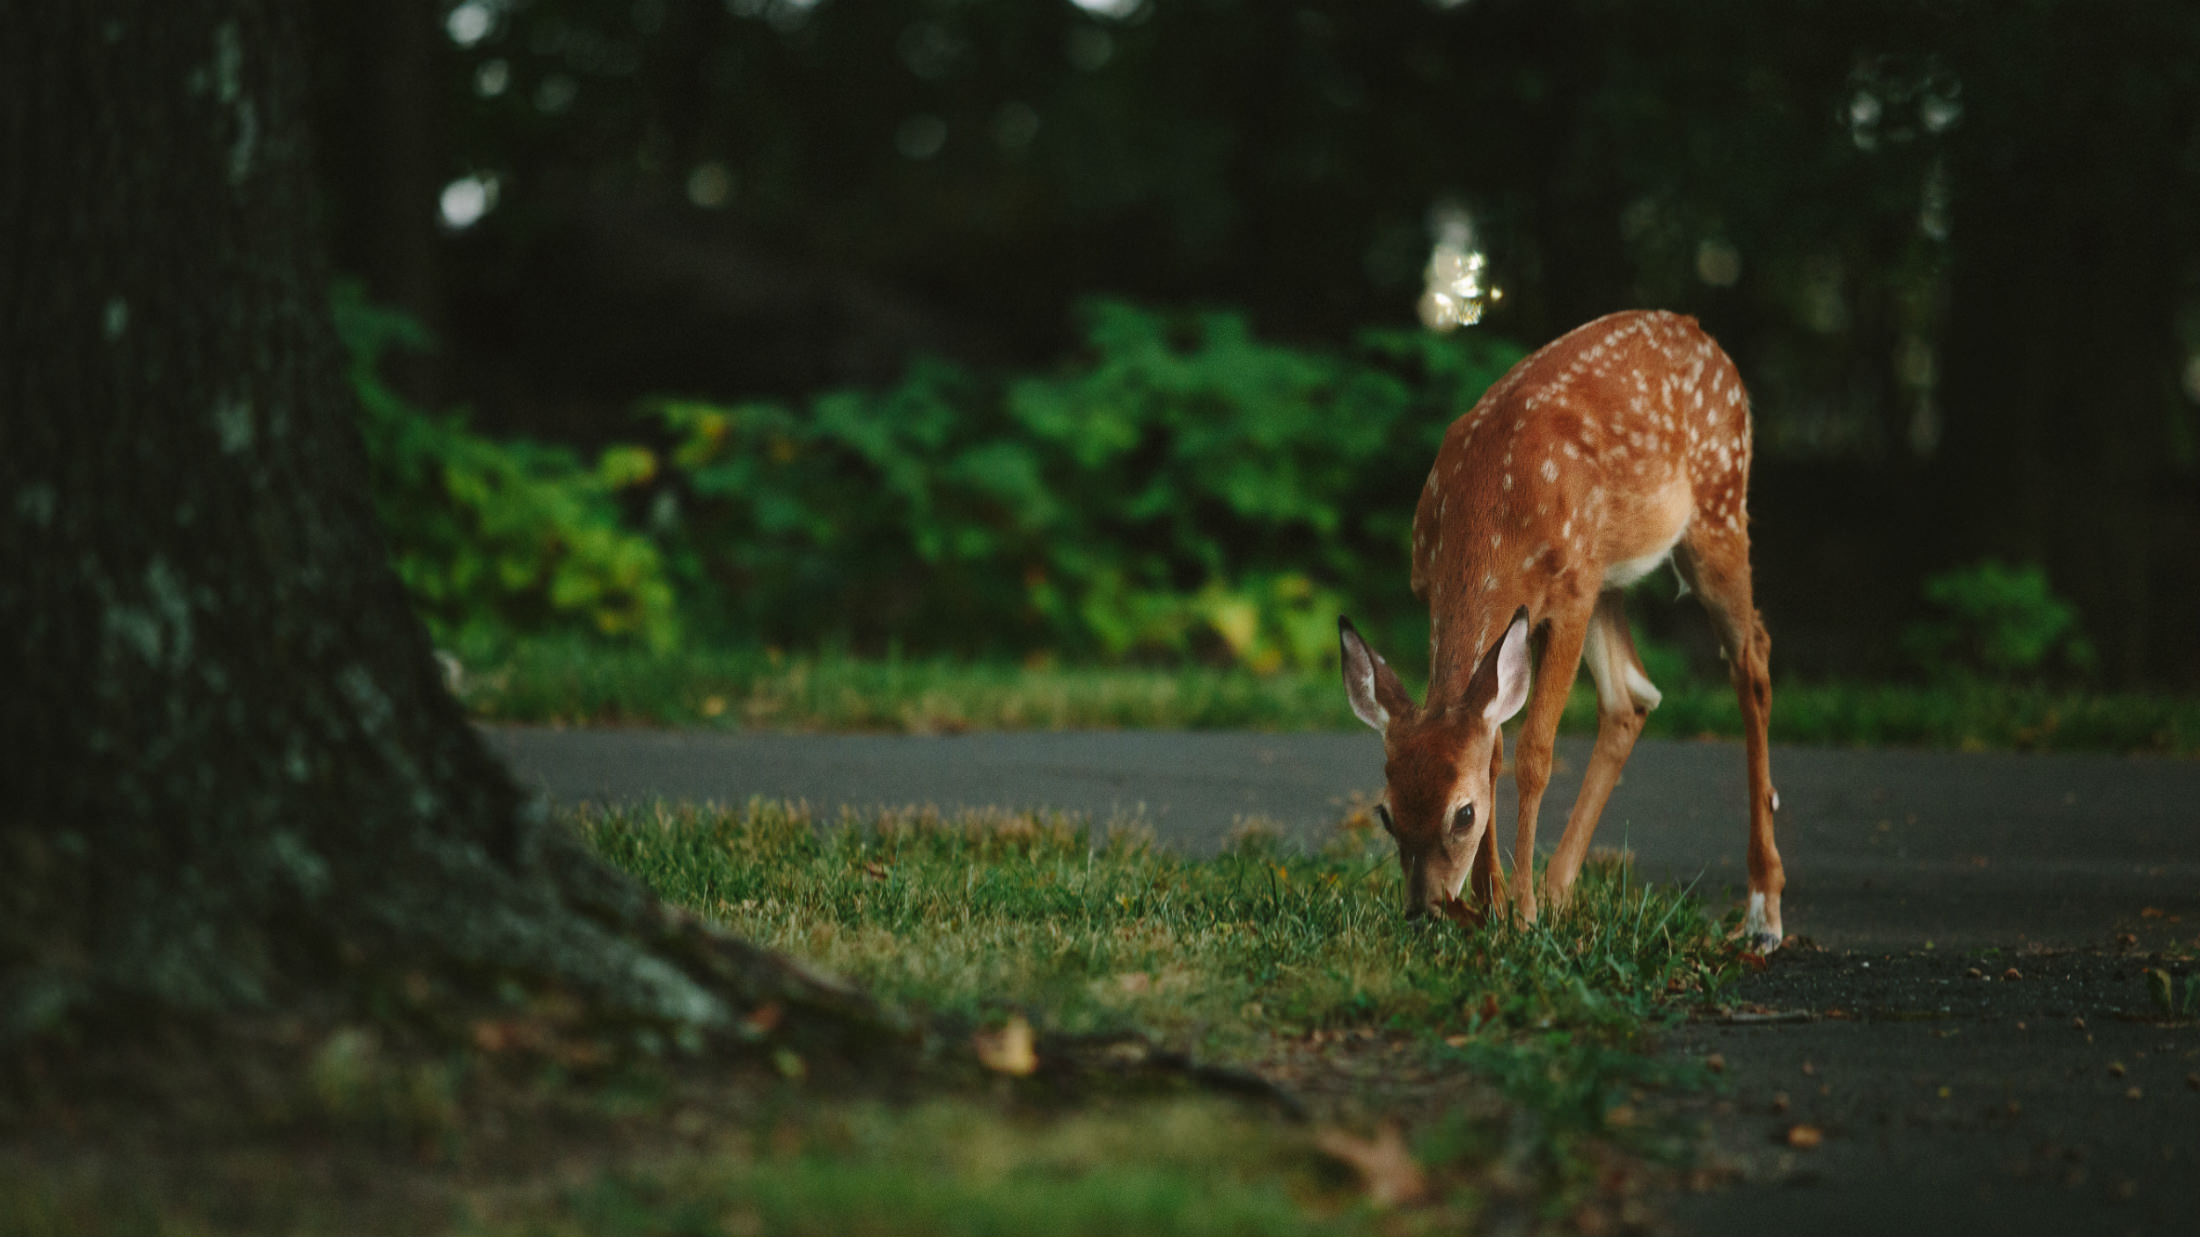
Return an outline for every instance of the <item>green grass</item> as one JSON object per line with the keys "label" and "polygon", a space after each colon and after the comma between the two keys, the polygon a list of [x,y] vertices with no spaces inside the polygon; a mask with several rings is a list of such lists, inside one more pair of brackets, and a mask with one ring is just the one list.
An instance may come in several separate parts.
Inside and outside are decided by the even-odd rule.
{"label": "green grass", "polygon": [[[1155,849],[1135,826],[1094,833],[1069,820],[1024,814],[898,814],[820,822],[787,805],[758,802],[739,812],[671,805],[586,815],[582,827],[600,853],[665,896],[746,936],[857,980],[887,1002],[952,1025],[989,1027],[1020,1018],[1044,1032],[1140,1031],[1210,1061],[1248,1068],[1311,1099],[1319,1123],[1395,1120],[1432,1185],[1429,1201],[1385,1229],[1443,1231],[1505,1213],[1561,1215],[1612,1193],[1642,1156],[1672,1158],[1683,1144],[1637,1114],[1645,1090],[1695,1076],[1653,1055],[1655,1031],[1726,984],[1741,963],[1715,925],[1681,892],[1633,883],[1626,863],[1607,856],[1590,866],[1571,905],[1532,929],[1501,923],[1476,932],[1402,918],[1396,864],[1387,839],[1356,817],[1316,856],[1280,848],[1256,830],[1218,858],[1196,861]],[[1238,1107],[1148,1100],[1041,1119],[948,1105],[902,1110],[864,1106],[829,1153],[782,1160],[758,1177],[716,1168],[668,1195],[665,1182],[604,1184],[614,1200],[706,1193],[747,1207],[766,1231],[1272,1232],[1361,1230],[1374,1218],[1352,1181],[1311,1153],[1308,1134]]]}
{"label": "green grass", "polygon": [[1197,1035],[1202,1050],[1240,1056],[1270,1037],[1338,1027],[1369,1027],[1428,1040],[1550,1023],[1631,1030],[1663,1007],[1669,985],[1691,987],[1725,949],[1689,903],[1668,891],[1630,884],[1609,864],[1587,879],[1573,911],[1533,930],[1462,931],[1404,920],[1393,846],[1360,815],[1317,856],[1278,846],[1254,829],[1220,857],[1195,861],[1155,847],[1136,825],[1108,830],[1099,838],[1071,819],[1002,812],[947,816],[924,811],[846,818],[823,830],[805,809],[762,801],[740,811],[684,806],[605,810],[581,818],[598,852],[675,903],[695,909],[741,935],[849,975],[886,999],[976,1020],[1009,1007],[1038,1010],[1046,1028],[1085,1033],[1135,1024],[1171,1037]]}
{"label": "green grass", "polygon": [[[690,649],[663,655],[570,642],[539,642],[471,662],[461,692],[475,715],[492,720],[562,724],[633,724],[830,731],[937,732],[1135,728],[1319,731],[1357,728],[1333,674],[1285,672],[1263,676],[1239,669],[1062,666]],[[2200,754],[2200,699],[2162,695],[2097,693],[1976,681],[1940,685],[1779,682],[1775,686],[1773,733],[1776,742],[1845,746],[1886,745],[1973,749],[2074,750]],[[1661,675],[1664,701],[1649,717],[1646,734],[1669,737],[1736,736],[1740,726],[1739,708],[1727,683]],[[1567,733],[1590,734],[1595,726],[1593,696],[1584,680],[1572,694],[1561,726]]]}
{"label": "green grass", "polygon": [[[115,1113],[71,1136],[0,1137],[0,1231],[984,1234],[1448,1233],[1480,1228],[1641,1226],[1645,1188],[1688,1157],[1691,1138],[1661,1117],[1654,1092],[1706,1082],[1701,1066],[1658,1058],[1655,1035],[1690,1005],[1715,999],[1743,961],[1685,894],[1634,882],[1623,859],[1593,859],[1572,905],[1535,927],[1405,922],[1394,856],[1363,814],[1347,820],[1319,855],[1283,849],[1256,830],[1219,857],[1195,861],[1153,848],[1144,832],[1021,813],[895,814],[821,822],[781,803],[734,810],[663,806],[583,814],[577,825],[600,854],[698,915],[860,982],[953,1040],[1036,1026],[1042,1056],[1055,1032],[1134,1032],[1210,1063],[1254,1072],[1300,1099],[1310,1120],[1293,1124],[1268,1105],[1176,1086],[1096,1078],[1080,1090],[1002,1075],[974,1088],[910,1080],[884,1095],[801,1058],[795,1041],[754,1062],[650,1056],[608,1065],[498,1034],[501,1014],[472,1026],[473,1053],[406,1043],[397,1023],[308,1030],[278,1017],[252,1040],[266,1050],[212,1062],[167,1083],[160,1105],[124,1097]],[[1372,1187],[1404,1172],[1422,1185],[1404,1202],[1378,1203]],[[89,1120],[72,1102],[58,1129]]]}

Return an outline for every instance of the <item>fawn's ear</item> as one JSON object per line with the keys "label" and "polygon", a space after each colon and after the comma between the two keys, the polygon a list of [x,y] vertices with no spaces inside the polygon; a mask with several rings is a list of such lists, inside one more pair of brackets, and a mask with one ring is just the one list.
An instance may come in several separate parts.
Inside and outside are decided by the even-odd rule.
{"label": "fawn's ear", "polygon": [[1482,717],[1499,726],[1517,714],[1526,702],[1529,688],[1530,670],[1528,651],[1529,617],[1527,607],[1521,606],[1503,634],[1486,653],[1469,684],[1465,702],[1471,709],[1479,703]]}
{"label": "fawn's ear", "polygon": [[1394,719],[1411,715],[1416,709],[1404,686],[1384,660],[1367,645],[1347,618],[1340,616],[1339,625],[1343,678],[1347,697],[1356,716],[1380,733],[1385,732]]}

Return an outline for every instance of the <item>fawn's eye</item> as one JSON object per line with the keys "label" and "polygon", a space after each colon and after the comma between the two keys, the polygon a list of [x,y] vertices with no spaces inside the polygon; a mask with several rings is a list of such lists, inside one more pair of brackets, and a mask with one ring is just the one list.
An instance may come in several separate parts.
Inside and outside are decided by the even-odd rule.
{"label": "fawn's eye", "polygon": [[1378,804],[1373,808],[1384,830],[1395,835],[1396,830],[1394,820],[1386,804]]}
{"label": "fawn's eye", "polygon": [[1452,831],[1456,834],[1463,834],[1473,827],[1475,819],[1475,805],[1470,802],[1460,806],[1455,812],[1452,823]]}

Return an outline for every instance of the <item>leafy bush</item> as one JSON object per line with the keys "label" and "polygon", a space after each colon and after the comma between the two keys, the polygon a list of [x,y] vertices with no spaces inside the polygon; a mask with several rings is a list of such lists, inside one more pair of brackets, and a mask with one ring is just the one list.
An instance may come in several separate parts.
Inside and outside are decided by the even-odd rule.
{"label": "leafy bush", "polygon": [[731,630],[805,648],[834,642],[968,652],[1044,649],[1111,658],[1188,653],[1265,669],[1318,664],[1333,648],[1335,614],[1349,607],[1372,613],[1375,626],[1414,630],[1404,551],[1420,483],[1444,428],[1521,354],[1487,335],[1442,340],[1417,332],[1371,332],[1344,356],[1257,341],[1239,314],[1166,313],[1103,301],[1086,307],[1086,356],[1054,374],[992,380],[938,361],[919,362],[895,389],[822,395],[801,412],[770,402],[725,407],[666,400],[646,410],[674,441],[654,504],[676,521],[673,561],[681,578],[708,596]]}
{"label": "leafy bush", "polygon": [[2087,671],[2094,662],[2094,651],[2078,630],[2076,610],[2052,592],[2043,568],[2036,564],[2006,565],[1992,559],[1937,574],[1925,581],[1924,594],[1935,616],[1911,625],[1903,634],[1904,649],[1920,667],[1935,678],[1966,677],[2012,678],[2034,674],[2057,665],[2072,671]]}
{"label": "leafy bush", "polygon": [[350,355],[377,510],[391,544],[393,565],[438,641],[472,648],[520,634],[571,632],[642,640],[659,649],[675,643],[679,629],[674,595],[657,545],[623,526],[614,490],[646,478],[655,461],[645,450],[613,448],[590,470],[570,450],[532,442],[492,440],[470,431],[463,415],[435,415],[413,407],[383,382],[378,364],[389,349],[427,347],[425,332],[410,317],[368,304],[355,284],[338,285],[332,298],[338,332]]}

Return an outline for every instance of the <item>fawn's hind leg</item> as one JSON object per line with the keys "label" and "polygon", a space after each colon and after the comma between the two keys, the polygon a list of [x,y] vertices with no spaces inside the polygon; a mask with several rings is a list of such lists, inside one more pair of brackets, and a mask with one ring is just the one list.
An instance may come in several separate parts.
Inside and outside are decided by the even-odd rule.
{"label": "fawn's hind leg", "polygon": [[1747,534],[1728,527],[1690,528],[1676,554],[1676,561],[1710,616],[1728,663],[1743,719],[1749,794],[1749,829],[1748,850],[1749,904],[1741,935],[1763,953],[1777,948],[1784,937],[1780,904],[1785,875],[1774,837],[1777,796],[1769,772],[1768,728],[1770,712],[1769,635],[1753,604]]}

